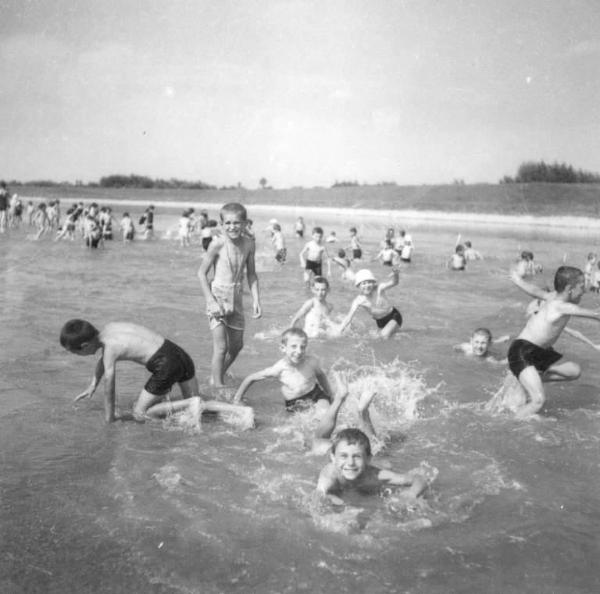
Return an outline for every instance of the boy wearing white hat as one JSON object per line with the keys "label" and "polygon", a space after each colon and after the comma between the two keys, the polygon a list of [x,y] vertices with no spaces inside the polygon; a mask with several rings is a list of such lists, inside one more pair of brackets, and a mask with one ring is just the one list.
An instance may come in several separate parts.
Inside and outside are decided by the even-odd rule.
{"label": "boy wearing white hat", "polygon": [[365,309],[375,321],[381,337],[387,339],[400,329],[402,322],[402,317],[399,311],[389,303],[385,295],[387,290],[397,285],[399,281],[399,270],[394,268],[386,282],[378,283],[372,272],[367,269],[360,270],[356,273],[354,282],[360,293],[354,300],[347,315],[342,322],[339,329],[340,333],[348,326],[359,308]]}

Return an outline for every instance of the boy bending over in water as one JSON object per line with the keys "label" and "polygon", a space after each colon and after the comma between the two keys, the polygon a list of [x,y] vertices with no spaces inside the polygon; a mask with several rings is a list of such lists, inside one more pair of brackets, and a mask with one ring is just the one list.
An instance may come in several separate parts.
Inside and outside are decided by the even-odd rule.
{"label": "boy bending over in water", "polygon": [[[92,397],[103,375],[105,376],[105,422],[115,421],[116,385],[116,362],[121,361],[131,361],[144,365],[152,374],[142,390],[133,408],[133,416],[136,421],[165,417],[170,414],[188,410],[193,413],[199,423],[201,411],[242,413],[247,417],[253,415],[252,409],[214,401],[202,401],[199,396],[194,364],[189,356],[182,348],[148,328],[128,322],[112,322],[99,332],[90,322],[79,319],[72,319],[63,326],[60,336],[60,344],[70,352],[82,356],[94,355],[98,350],[102,351],[92,381],[86,390],[76,397],[74,401]],[[178,383],[184,399],[171,401],[166,398],[174,383]]]}
{"label": "boy bending over in water", "polygon": [[238,404],[248,388],[255,382],[270,378],[277,378],[281,384],[281,389],[285,402],[286,409],[291,412],[303,409],[314,404],[320,414],[328,408],[332,392],[329,382],[319,363],[315,357],[306,354],[308,338],[305,332],[298,328],[289,328],[282,334],[280,347],[284,356],[272,366],[248,375],[242,382],[233,398],[234,404]]}
{"label": "boy bending over in water", "polygon": [[338,387],[334,399],[316,431],[313,453],[322,454],[324,449],[329,449],[330,461],[320,472],[316,488],[317,493],[327,498],[336,505],[344,505],[341,497],[345,492],[353,490],[365,494],[379,494],[382,488],[388,486],[404,487],[403,498],[414,499],[423,493],[427,486],[427,481],[419,473],[410,473],[404,474],[371,465],[371,445],[369,437],[374,437],[375,433],[369,414],[369,406],[376,392],[370,390],[361,395],[358,406],[360,415],[365,431],[355,428],[348,428],[338,431],[333,438],[329,439],[335,428],[339,411],[348,394],[347,382],[336,375]]}
{"label": "boy bending over in water", "polygon": [[367,310],[374,320],[380,331],[380,336],[385,339],[389,338],[402,326],[402,317],[399,311],[388,302],[384,292],[397,285],[399,280],[399,272],[395,268],[389,276],[391,280],[379,284],[371,271],[367,269],[362,269],[355,274],[355,286],[360,290],[360,295],[354,299],[348,314],[339,327],[340,334],[348,326],[359,308]]}
{"label": "boy bending over in water", "polygon": [[328,281],[325,277],[317,276],[312,278],[311,287],[313,297],[305,302],[297,313],[293,317],[291,321],[292,328],[304,316],[304,330],[308,338],[315,338],[326,333],[332,326],[332,322],[329,317],[334,307],[326,301],[330,286]]}
{"label": "boy bending over in water", "polygon": [[[235,360],[242,348],[245,323],[242,295],[242,283],[245,270],[253,301],[253,318],[259,318],[261,314],[258,279],[255,269],[255,241],[244,234],[247,220],[247,212],[243,205],[236,203],[228,203],[221,208],[220,216],[223,233],[212,240],[203,259],[198,272],[200,283],[206,302],[209,325],[213,339],[213,351],[211,364],[212,382],[215,387],[224,387],[224,377],[227,370]],[[211,283],[208,277],[214,267],[214,276]]]}
{"label": "boy bending over in water", "polygon": [[542,407],[545,401],[543,382],[556,381],[567,381],[577,379],[582,371],[577,363],[568,361],[558,364],[562,355],[556,352],[552,347],[572,316],[588,318],[600,321],[600,312],[583,308],[578,305],[585,291],[584,273],[580,269],[569,266],[562,266],[557,269],[554,280],[555,291],[546,291],[523,279],[518,270],[512,270],[511,275],[512,282],[528,294],[543,301],[538,311],[529,317],[525,327],[511,345],[508,352],[508,358],[510,370],[525,390],[528,400],[517,407],[516,414],[517,418],[526,418],[536,415]]}

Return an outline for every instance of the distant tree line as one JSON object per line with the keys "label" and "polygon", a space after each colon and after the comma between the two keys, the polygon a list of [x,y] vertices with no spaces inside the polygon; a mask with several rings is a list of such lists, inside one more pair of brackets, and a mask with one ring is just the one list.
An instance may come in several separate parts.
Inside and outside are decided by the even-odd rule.
{"label": "distant tree line", "polygon": [[573,166],[556,162],[551,164],[547,164],[543,161],[537,162],[530,161],[523,163],[519,166],[516,177],[504,176],[499,183],[528,183],[535,182],[558,183],[600,183],[600,174],[593,173],[573,168]]}
{"label": "distant tree line", "polygon": [[99,182],[99,186],[105,188],[125,188],[148,189],[198,189],[203,190],[216,189],[216,187],[201,181],[186,181],[173,178],[167,180],[163,179],[152,179],[148,177],[133,174],[129,175],[117,175],[102,177]]}

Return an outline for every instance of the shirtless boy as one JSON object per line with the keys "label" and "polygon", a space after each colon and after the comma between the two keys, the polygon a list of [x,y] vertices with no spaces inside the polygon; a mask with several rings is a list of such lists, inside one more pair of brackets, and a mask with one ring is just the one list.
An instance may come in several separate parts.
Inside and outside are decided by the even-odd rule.
{"label": "shirtless boy", "polygon": [[516,409],[517,418],[526,418],[536,416],[545,402],[545,394],[543,382],[575,380],[580,376],[581,370],[579,364],[569,361],[557,363],[562,356],[551,348],[563,331],[571,316],[583,317],[600,321],[600,312],[583,308],[578,305],[585,291],[584,273],[580,269],[570,266],[562,266],[557,269],[554,280],[555,291],[546,291],[523,279],[518,269],[511,272],[511,281],[528,294],[543,301],[535,315],[530,315],[524,328],[509,348],[508,357],[510,370],[525,390],[529,399]]}
{"label": "shirtless boy", "polygon": [[[101,351],[91,384],[74,401],[92,397],[103,375],[105,379],[105,421],[110,422],[116,421],[116,362],[121,361],[132,361],[145,366],[152,374],[142,390],[133,408],[133,418],[138,421],[160,418],[175,413],[188,410],[195,414],[197,423],[202,411],[242,413],[246,416],[252,415],[252,409],[214,401],[202,401],[198,395],[198,388],[193,361],[183,349],[152,330],[136,324],[125,322],[112,322],[99,332],[90,322],[79,319],[72,319],[63,326],[60,336],[60,344],[70,352],[82,356],[89,356]],[[175,383],[179,385],[183,400],[167,399],[167,395]]]}
{"label": "shirtless boy", "polygon": [[355,275],[355,285],[361,293],[354,300],[347,315],[339,327],[340,334],[348,326],[359,308],[366,310],[374,320],[378,328],[381,337],[387,339],[400,329],[402,322],[402,317],[399,311],[389,303],[385,295],[387,290],[397,285],[399,281],[399,273],[397,269],[393,269],[389,276],[389,281],[378,283],[372,272],[367,269],[361,269]]}
{"label": "shirtless boy", "polygon": [[282,334],[280,347],[283,355],[275,364],[267,368],[248,375],[242,382],[233,398],[233,403],[238,404],[251,384],[271,377],[279,380],[287,411],[292,412],[306,408],[314,404],[320,414],[328,408],[332,393],[329,382],[318,361],[315,357],[306,354],[308,338],[305,332],[298,328],[289,328]]}
{"label": "shirtless boy", "polygon": [[499,360],[490,352],[490,345],[507,342],[510,338],[507,334],[493,340],[491,331],[487,328],[480,327],[474,330],[472,334],[469,342],[462,343],[454,346],[454,350],[459,351],[468,356],[483,359],[490,362],[507,364],[507,359]]}
{"label": "shirtless boy", "polygon": [[368,411],[369,405],[376,394],[374,391],[361,394],[358,406],[360,415],[365,431],[357,428],[347,428],[340,430],[331,440],[330,437],[336,425],[338,413],[348,393],[347,384],[336,376],[338,387],[333,401],[328,411],[323,417],[317,430],[313,453],[318,454],[323,453],[323,447],[329,450],[330,461],[320,472],[316,488],[316,492],[336,505],[344,505],[341,495],[351,490],[364,494],[379,494],[384,486],[405,487],[401,495],[407,499],[414,499],[423,493],[427,486],[426,479],[417,473],[402,474],[388,469],[381,469],[371,464],[371,446],[369,437],[374,437],[375,433]]}
{"label": "shirtless boy", "polygon": [[[235,360],[242,348],[245,323],[242,294],[242,284],[245,271],[253,302],[253,318],[259,318],[261,314],[258,279],[255,269],[255,241],[244,234],[247,217],[246,207],[238,203],[227,203],[221,209],[220,214],[222,234],[214,238],[208,247],[199,269],[198,276],[205,299],[209,325],[213,339],[213,350],[211,366],[211,382],[216,387],[224,387],[224,374]],[[214,268],[214,276],[210,282],[209,277]]]}
{"label": "shirtless boy", "polygon": [[313,297],[305,302],[291,320],[291,326],[294,327],[300,319],[304,317],[304,331],[309,338],[315,338],[326,333],[332,326],[332,322],[329,317],[334,307],[326,301],[329,290],[329,282],[325,277],[317,276],[312,279],[311,288]]}
{"label": "shirtless boy", "polygon": [[304,270],[303,276],[305,284],[308,288],[311,276],[322,276],[322,265],[323,259],[328,257],[326,249],[323,243],[323,231],[321,227],[315,227],[312,232],[312,239],[305,244],[299,255],[300,262],[301,266]]}

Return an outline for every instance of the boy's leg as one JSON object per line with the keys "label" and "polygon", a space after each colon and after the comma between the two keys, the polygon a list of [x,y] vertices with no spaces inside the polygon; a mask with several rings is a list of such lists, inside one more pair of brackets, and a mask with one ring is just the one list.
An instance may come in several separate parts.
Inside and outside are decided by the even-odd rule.
{"label": "boy's leg", "polygon": [[375,390],[365,390],[360,397],[358,405],[358,410],[363,426],[364,431],[370,439],[377,436],[370,417],[369,407],[374,397],[377,393]]}
{"label": "boy's leg", "polygon": [[190,399],[170,401],[163,401],[164,396],[160,396],[149,393],[147,390],[143,389],[140,394],[133,408],[133,416],[136,421],[142,422],[150,418],[162,418],[168,415],[188,408],[191,404]]}
{"label": "boy's leg", "polygon": [[380,334],[383,339],[388,339],[400,329],[400,325],[394,320],[390,320],[385,327],[381,329]]}
{"label": "boy's leg", "polygon": [[211,329],[213,340],[213,349],[211,363],[211,377],[213,385],[217,387],[223,387],[224,385],[225,361],[228,349],[228,335],[226,326],[222,323],[219,323],[218,325]]}
{"label": "boy's leg", "polygon": [[581,368],[576,362],[566,361],[562,363],[550,366],[542,376],[542,380],[545,382],[556,381],[571,381],[579,378],[581,374]]}
{"label": "boy's leg", "polygon": [[314,435],[315,439],[329,439],[334,431],[340,409],[348,394],[347,391],[336,391],[333,400],[323,415],[319,418],[319,423],[315,430]]}
{"label": "boy's leg", "polygon": [[235,360],[243,347],[243,337],[244,331],[242,330],[226,327],[227,345],[226,353],[224,358],[222,374],[224,378],[224,374]]}
{"label": "boy's leg", "polygon": [[515,412],[516,417],[522,419],[536,415],[542,407],[545,401],[545,393],[541,377],[536,368],[532,364],[521,371],[518,378],[520,383],[528,394],[530,401],[518,408]]}

